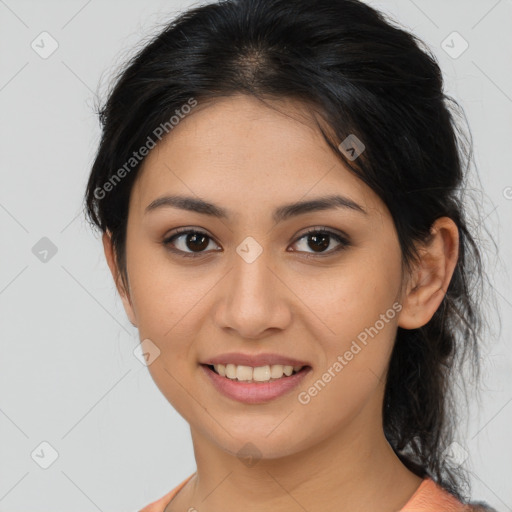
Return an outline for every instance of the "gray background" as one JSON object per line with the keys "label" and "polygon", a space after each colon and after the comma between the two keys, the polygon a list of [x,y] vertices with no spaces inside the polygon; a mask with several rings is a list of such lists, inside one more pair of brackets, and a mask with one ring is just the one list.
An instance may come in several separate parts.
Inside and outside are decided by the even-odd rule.
{"label": "gray background", "polygon": [[[96,92],[103,94],[112,75],[138,44],[179,10],[194,4],[186,1],[44,1],[0,0],[0,173],[0,341],[0,511],[133,511],[162,496],[196,469],[187,423],[176,413],[151,380],[148,370],[133,354],[139,335],[126,318],[103,256],[101,242],[83,220],[81,199],[100,133],[93,106]],[[510,343],[512,328],[512,296],[507,266],[512,260],[512,243],[509,235],[512,212],[511,142],[512,138],[512,2],[505,0],[453,1],[399,0],[368,3],[387,12],[431,46],[443,69],[447,89],[464,107],[474,140],[476,162],[485,189],[480,209],[501,250],[500,260],[489,259],[489,270],[503,320],[499,333],[497,313],[490,307],[489,320],[497,328],[483,354],[484,390],[482,408],[472,407],[468,430],[460,434],[460,443],[467,451],[474,498],[484,499],[500,511],[512,511],[512,439],[512,361]],[[451,57],[441,44],[455,30],[470,44],[462,55],[452,58],[462,42],[454,39]],[[50,51],[52,40],[40,34],[46,30],[59,45],[55,52],[43,59],[40,53]],[[46,470],[39,465],[51,462],[51,448],[39,445],[46,440],[59,456]],[[46,236],[58,252],[39,252],[50,246]]]}

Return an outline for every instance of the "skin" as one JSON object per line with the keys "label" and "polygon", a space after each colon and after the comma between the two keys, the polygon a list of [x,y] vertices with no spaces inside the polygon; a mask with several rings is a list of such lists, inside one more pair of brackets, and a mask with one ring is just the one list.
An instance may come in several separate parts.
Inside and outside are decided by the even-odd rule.
{"label": "skin", "polygon": [[[300,104],[282,100],[278,106],[287,116],[248,96],[238,95],[197,106],[149,153],[131,193],[126,243],[128,288],[123,287],[108,231],[103,238],[105,254],[129,319],[139,330],[141,340],[149,338],[162,352],[148,368],[158,388],[190,425],[198,473],[165,508],[166,512],[195,508],[198,512],[227,511],[396,511],[403,507],[422,481],[406,468],[395,455],[383,433],[381,413],[386,372],[398,325],[409,330],[427,324],[445,295],[458,257],[458,230],[451,218],[439,218],[433,226],[431,242],[422,248],[422,259],[410,276],[402,274],[399,243],[392,218],[380,198],[337,160]],[[198,364],[222,352],[277,352],[305,361],[313,368],[299,388],[266,404],[248,405],[231,400],[215,391]],[[297,401],[297,392],[308,389],[351,345],[359,333],[372,325],[396,303],[403,307],[306,406]],[[305,213],[274,225],[271,212],[280,205],[335,193],[343,194],[362,206],[368,214],[341,208]],[[234,215],[228,220],[165,206],[145,214],[145,207],[165,193],[197,196],[229,210]],[[198,258],[184,258],[170,252],[162,243],[177,227],[196,228],[209,234],[208,246]],[[340,243],[332,238],[323,253],[317,251],[304,232],[314,226],[347,235],[351,245],[336,253]],[[249,235],[264,249],[260,256],[249,265],[235,249]],[[249,441],[260,451],[256,465],[245,466],[236,453]],[[174,247],[193,254],[195,246],[186,244],[186,234],[174,242]]]}

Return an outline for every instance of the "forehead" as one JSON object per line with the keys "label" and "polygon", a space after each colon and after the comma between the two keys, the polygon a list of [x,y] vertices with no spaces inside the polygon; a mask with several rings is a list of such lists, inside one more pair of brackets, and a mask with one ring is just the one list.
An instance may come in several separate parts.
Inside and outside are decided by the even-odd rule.
{"label": "forehead", "polygon": [[257,203],[263,208],[279,203],[338,193],[349,197],[369,208],[378,207],[379,200],[370,188],[354,175],[332,151],[323,137],[313,117],[304,105],[288,99],[270,102],[270,106],[248,95],[236,95],[198,105],[176,125],[146,157],[134,188],[139,207],[143,209],[159,195],[168,192],[178,192],[205,198],[215,197],[216,203],[233,205],[234,209],[255,209]]}

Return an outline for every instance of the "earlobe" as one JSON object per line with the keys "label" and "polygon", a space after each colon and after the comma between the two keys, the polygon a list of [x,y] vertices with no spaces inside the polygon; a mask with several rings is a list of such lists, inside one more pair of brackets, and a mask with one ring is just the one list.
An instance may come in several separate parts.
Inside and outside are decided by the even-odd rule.
{"label": "earlobe", "polygon": [[108,231],[103,234],[102,239],[104,249],[105,257],[113,278],[117,290],[123,303],[123,306],[131,324],[135,327],[137,327],[137,325],[134,311],[129,294],[125,288],[121,276],[117,263],[116,257],[111,238],[111,235]]}
{"label": "earlobe", "polygon": [[459,248],[459,240],[458,229],[453,220],[447,217],[443,217],[436,220],[431,229],[431,238],[418,249],[420,259],[410,280],[405,295],[402,299],[403,308],[398,319],[398,326],[407,329],[419,328],[428,323],[440,305],[446,293],[458,260]]}

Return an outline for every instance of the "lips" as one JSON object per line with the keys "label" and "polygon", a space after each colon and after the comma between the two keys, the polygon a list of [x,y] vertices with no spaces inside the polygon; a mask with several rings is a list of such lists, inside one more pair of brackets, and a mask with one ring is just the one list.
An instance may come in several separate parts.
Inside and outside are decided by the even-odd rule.
{"label": "lips", "polygon": [[201,364],[207,365],[228,364],[233,364],[239,366],[247,366],[256,367],[278,365],[298,367],[299,366],[310,366],[307,362],[292,358],[283,355],[272,353],[265,353],[254,355],[239,353],[224,353],[201,362]]}
{"label": "lips", "polygon": [[311,367],[304,367],[300,371],[289,376],[285,376],[265,382],[247,382],[235,380],[221,376],[211,369],[209,365],[201,364],[200,366],[202,373],[206,378],[220,394],[232,400],[250,405],[263,404],[279,398],[291,393],[293,389],[299,386],[311,371]]}

